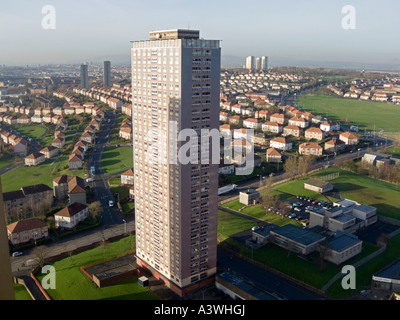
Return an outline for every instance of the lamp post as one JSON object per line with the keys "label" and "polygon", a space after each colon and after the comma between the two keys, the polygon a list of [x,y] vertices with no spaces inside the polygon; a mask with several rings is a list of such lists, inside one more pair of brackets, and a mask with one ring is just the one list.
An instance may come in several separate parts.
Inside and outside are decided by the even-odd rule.
{"label": "lamp post", "polygon": [[124,225],[124,234],[128,233],[127,232],[127,224],[125,220],[126,219],[123,219]]}

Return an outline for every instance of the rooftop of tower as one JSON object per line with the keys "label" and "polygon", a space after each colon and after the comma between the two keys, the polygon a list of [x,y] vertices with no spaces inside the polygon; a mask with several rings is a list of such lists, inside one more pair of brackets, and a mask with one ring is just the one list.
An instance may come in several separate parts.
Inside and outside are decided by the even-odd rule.
{"label": "rooftop of tower", "polygon": [[165,30],[155,31],[150,32],[150,40],[158,40],[177,39],[199,39],[199,34],[201,33],[197,30],[179,29],[173,29],[169,30]]}

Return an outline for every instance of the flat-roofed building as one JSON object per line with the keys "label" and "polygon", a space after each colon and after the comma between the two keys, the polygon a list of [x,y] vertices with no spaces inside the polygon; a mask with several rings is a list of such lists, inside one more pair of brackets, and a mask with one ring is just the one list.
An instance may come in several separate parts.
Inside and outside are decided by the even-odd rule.
{"label": "flat-roofed building", "polygon": [[332,191],[333,189],[333,185],[325,181],[323,181],[319,179],[313,178],[309,178],[304,184],[304,189],[313,191],[320,194]]}
{"label": "flat-roofed building", "polygon": [[339,265],[361,253],[362,249],[362,241],[356,236],[352,234],[343,232],[337,232],[332,239],[329,239],[326,244],[321,245],[322,248],[325,248],[323,255],[324,259],[336,265]]}
{"label": "flat-roofed building", "polygon": [[287,250],[303,255],[307,255],[315,251],[320,243],[324,241],[327,238],[319,234],[308,229],[304,229],[291,224],[284,225],[286,226],[276,228],[270,231],[270,241],[274,244],[279,246]]}

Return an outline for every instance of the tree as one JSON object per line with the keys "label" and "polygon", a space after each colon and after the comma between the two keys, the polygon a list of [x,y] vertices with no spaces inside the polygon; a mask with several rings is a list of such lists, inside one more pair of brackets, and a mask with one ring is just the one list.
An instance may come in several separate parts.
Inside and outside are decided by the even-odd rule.
{"label": "tree", "polygon": [[102,212],[103,214],[103,209],[101,205],[100,201],[97,201],[90,204],[89,204],[88,208],[90,216],[94,219],[100,219]]}
{"label": "tree", "polygon": [[44,246],[37,246],[39,247],[35,247],[32,251],[33,256],[34,254],[36,261],[37,259],[37,263],[42,269],[45,264],[46,256],[46,247]]}
{"label": "tree", "polygon": [[312,167],[315,162],[315,157],[311,155],[305,155],[307,156],[302,156],[302,157],[298,159],[298,170],[301,175],[306,175],[312,168]]}
{"label": "tree", "polygon": [[289,179],[293,179],[298,173],[298,161],[296,157],[290,157],[285,161],[284,166],[285,174]]}

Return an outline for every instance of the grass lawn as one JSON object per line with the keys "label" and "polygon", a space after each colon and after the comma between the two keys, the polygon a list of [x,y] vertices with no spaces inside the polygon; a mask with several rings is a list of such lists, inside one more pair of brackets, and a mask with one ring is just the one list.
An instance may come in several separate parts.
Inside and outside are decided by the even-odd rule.
{"label": "grass lawn", "polygon": [[[101,247],[94,248],[56,261],[52,264],[56,271],[56,289],[52,290],[48,288],[47,292],[53,300],[99,300],[103,299],[110,300],[153,300],[157,299],[149,289],[141,287],[137,281],[137,277],[132,278],[104,288],[99,288],[86,276],[80,271],[79,267],[85,265],[106,259],[115,257],[121,254],[131,251],[135,238],[133,235],[108,244],[105,250]],[[38,273],[37,277],[40,282],[44,275]]]}
{"label": "grass lawn", "polygon": [[68,163],[68,156],[64,155],[61,155],[55,158],[50,159],[38,166],[32,167],[24,167],[26,166],[19,167],[1,176],[1,179],[3,188],[3,192],[7,192],[20,189],[21,187],[38,184],[45,184],[53,188],[52,181],[59,176],[65,174],[74,175],[84,177],[86,170],[70,170],[64,168]]}
{"label": "grass lawn", "polygon": [[13,163],[15,159],[15,157],[10,155],[11,156],[7,156],[0,158],[0,169],[4,168],[12,164],[13,164]]}
{"label": "grass lawn", "polygon": [[225,240],[234,234],[250,229],[255,225],[254,221],[249,220],[235,215],[224,211],[218,210],[218,241],[220,242]]}
{"label": "grass lawn", "polygon": [[297,101],[298,106],[305,111],[308,111],[316,115],[320,115],[325,116],[332,121],[337,121],[343,123],[347,118],[351,125],[358,125],[361,130],[373,130],[375,125],[376,131],[382,129],[389,132],[400,132],[400,116],[399,107],[389,104],[381,102],[355,100],[342,98],[319,94],[308,94],[306,95],[302,95]]}
{"label": "grass lawn", "polygon": [[46,133],[47,129],[45,125],[41,124],[36,124],[38,125],[14,125],[13,128],[22,134],[23,134],[34,139],[38,139],[44,135]]}
{"label": "grass lawn", "polygon": [[15,300],[32,300],[32,299],[28,292],[24,286],[19,284],[14,284]]}
{"label": "grass lawn", "polygon": [[[400,195],[400,186],[377,180],[371,178],[335,168],[331,168],[318,172],[310,176],[323,176],[335,172],[340,172],[340,178],[330,181],[340,192],[341,198],[345,198],[356,201],[362,204],[370,205],[376,207],[378,214],[394,218],[400,219],[400,203],[399,199]],[[304,178],[281,184],[274,187],[275,189],[297,195],[298,194],[316,199],[323,199],[323,196],[303,188],[304,183],[309,177]]]}
{"label": "grass lawn", "polygon": [[109,147],[104,150],[102,161],[102,166],[104,173],[109,174],[114,174],[125,171],[133,167],[133,152],[132,148],[128,147]]}

